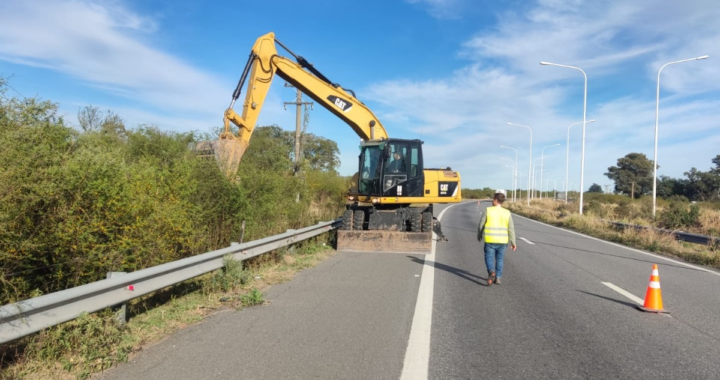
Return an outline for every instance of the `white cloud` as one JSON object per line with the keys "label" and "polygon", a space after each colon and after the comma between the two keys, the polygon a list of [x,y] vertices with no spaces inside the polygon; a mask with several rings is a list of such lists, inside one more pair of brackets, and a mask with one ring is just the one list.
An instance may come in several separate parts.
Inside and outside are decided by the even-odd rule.
{"label": "white cloud", "polygon": [[157,24],[151,19],[138,15],[114,2],[94,2],[75,0],[38,0],[34,1],[7,1],[0,3],[0,59],[19,64],[34,66],[56,71],[84,80],[90,85],[106,89],[118,95],[165,110],[182,110],[209,114],[222,113],[222,107],[227,104],[230,91],[217,77],[197,69],[143,41],[142,36],[148,36],[157,29]]}
{"label": "white cloud", "polygon": [[[720,25],[712,21],[720,18],[720,9],[708,0],[691,0],[668,7],[662,0],[610,1],[605,2],[541,0],[524,12],[509,12],[499,15],[497,26],[468,38],[459,51],[459,58],[471,60],[467,66],[445,77],[427,81],[393,80],[369,86],[364,95],[380,104],[378,114],[400,125],[405,132],[390,134],[396,137],[420,128],[435,137],[425,145],[427,161],[460,169],[465,185],[471,187],[497,186],[510,181],[500,156],[514,158],[512,153],[498,146],[509,145],[520,150],[519,172],[528,173],[528,136],[527,130],[505,126],[506,121],[532,126],[534,134],[534,156],[539,156],[541,147],[559,142],[563,144],[546,162],[547,176],[565,177],[565,144],[568,125],[582,119],[582,99],[575,99],[582,94],[582,75],[574,70],[539,66],[540,60],[582,67],[589,75],[588,117],[599,120],[587,126],[586,147],[585,189],[594,182],[604,185],[611,182],[602,174],[625,154],[636,151],[652,158],[655,114],[654,88],[658,67],[669,61],[709,54],[711,60],[685,63],[662,72],[659,163],[663,174],[679,177],[692,166],[708,168],[711,158],[718,154],[715,136],[720,125],[720,101],[706,95],[720,92],[720,65],[711,63],[714,55],[720,60]],[[575,127],[572,135],[570,173],[572,183],[579,184],[580,128]],[[613,86],[632,92],[624,95],[605,88],[602,104],[594,100],[594,88]],[[637,77],[637,71],[644,69],[644,76]]]}

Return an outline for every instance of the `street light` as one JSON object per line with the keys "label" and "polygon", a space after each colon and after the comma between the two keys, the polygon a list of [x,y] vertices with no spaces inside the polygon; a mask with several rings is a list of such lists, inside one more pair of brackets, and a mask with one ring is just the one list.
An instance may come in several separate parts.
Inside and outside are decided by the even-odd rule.
{"label": "street light", "polygon": [[660,76],[662,69],[669,65],[685,62],[697,60],[701,60],[709,58],[708,54],[694,58],[671,62],[667,63],[661,67],[658,73],[657,82],[656,105],[655,131],[654,148],[654,159],[653,164],[654,168],[653,181],[653,204],[652,215],[654,219],[656,215],[656,205],[657,183],[657,157],[658,135],[659,102],[660,84]]}
{"label": "street light", "polygon": [[516,200],[517,182],[517,167],[518,155],[518,151],[517,149],[505,146],[499,146],[502,148],[511,149],[515,151],[515,157],[516,155],[515,162],[515,170],[513,180],[513,184],[514,188],[513,193],[513,202],[517,201]]}
{"label": "street light", "polygon": [[[507,125],[522,127],[527,128],[530,132],[530,150],[529,159],[530,163],[529,172],[529,176],[531,175],[532,169],[532,129],[528,126],[507,122]],[[530,206],[530,194],[528,191],[528,195],[527,200],[528,206]]]}
{"label": "street light", "polygon": [[[517,187],[521,187],[521,179],[524,175],[523,173],[517,172],[517,167],[516,170],[516,174],[518,178],[517,185]],[[520,189],[520,197],[522,197],[522,192]],[[528,188],[529,190],[529,185]]]}
{"label": "street light", "polygon": [[[543,173],[544,164],[544,160],[545,159],[541,160],[541,176],[540,180],[541,188],[540,195],[540,199],[542,199],[542,195]],[[544,146],[541,152],[541,155],[544,159],[544,151],[546,148],[553,147],[561,145],[560,143],[549,146]]]}
{"label": "street light", "polygon": [[513,170],[511,173],[511,190],[514,191],[514,186],[515,186],[514,182],[515,170],[515,165],[513,160],[508,158],[503,157],[499,157],[503,160],[509,161],[509,162],[514,165],[505,165],[514,169]]}
{"label": "street light", "polygon": [[540,163],[538,161],[543,159],[548,156],[543,156],[539,158],[535,158],[533,161],[532,168],[532,174],[529,180],[529,183],[532,188],[532,199],[536,198],[535,189],[536,184],[537,180],[537,167]]}
{"label": "street light", "polygon": [[[568,187],[569,159],[569,150],[570,132],[570,128],[575,125],[584,123],[582,122],[575,122],[577,123],[573,123],[568,127],[567,142],[566,167],[565,186],[565,203],[569,202],[568,201]],[[587,123],[591,123],[596,121],[594,119],[592,120],[587,121]]]}
{"label": "street light", "polygon": [[[511,174],[511,186],[514,187],[514,178],[515,166],[511,165],[506,165],[504,166],[512,169]],[[512,162],[512,160],[506,159],[508,160]],[[513,190],[515,189],[510,189]]]}
{"label": "street light", "polygon": [[582,192],[584,176],[585,149],[585,134],[586,116],[587,94],[587,75],[582,69],[577,67],[558,64],[543,61],[539,63],[542,65],[549,65],[573,69],[581,71],[584,76],[585,81],[584,90],[583,122],[582,142],[581,159],[581,168],[580,191],[579,214],[582,215],[583,213],[583,192]]}

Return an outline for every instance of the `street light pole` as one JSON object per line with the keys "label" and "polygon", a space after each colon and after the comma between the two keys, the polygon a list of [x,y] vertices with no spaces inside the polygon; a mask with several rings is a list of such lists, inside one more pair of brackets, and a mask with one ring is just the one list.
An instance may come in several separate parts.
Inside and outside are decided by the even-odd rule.
{"label": "street light pole", "polygon": [[513,194],[513,202],[516,202],[517,182],[517,171],[518,151],[517,149],[505,146],[501,146],[501,148],[511,149],[515,151],[515,168],[513,180],[513,187],[514,185]]}
{"label": "street light pole", "polygon": [[[566,164],[565,189],[565,203],[569,202],[568,201],[568,190],[569,168],[569,151],[570,131],[571,127],[578,124],[582,124],[584,122],[575,122],[577,123],[573,123],[568,127],[567,142]],[[587,123],[591,123],[596,121],[594,119],[592,120],[587,121]]]}
{"label": "street light pole", "polygon": [[[536,193],[535,189],[537,182],[537,168],[540,163],[538,161],[543,159],[548,156],[541,156],[540,158],[536,158],[533,160],[532,169],[532,174],[529,181],[531,185],[532,189],[532,199],[536,199]],[[542,188],[542,184],[541,182],[541,186]]]}
{"label": "street light pole", "polygon": [[[511,174],[511,187],[514,187],[514,180],[515,166],[511,165],[504,165],[507,167],[512,169]],[[508,159],[506,160],[508,160],[512,162],[512,160]],[[511,191],[513,190],[512,188]]]}
{"label": "street light pole", "polygon": [[581,68],[577,67],[558,64],[547,62],[540,62],[541,65],[549,65],[579,70],[584,76],[585,81],[584,90],[583,122],[582,142],[581,157],[581,169],[580,190],[579,213],[581,216],[583,213],[583,190],[584,173],[585,151],[585,136],[586,116],[587,94],[587,75]]}
{"label": "street light pole", "polygon": [[[532,169],[532,129],[528,126],[507,122],[507,125],[509,125],[527,128],[530,132],[530,146],[529,151],[530,149],[529,160],[530,164],[529,165],[529,176],[531,175]],[[529,207],[530,205],[530,193],[528,191],[527,203]]]}
{"label": "street light pole", "polygon": [[699,56],[699,57],[666,63],[666,64],[662,66],[658,72],[657,81],[656,104],[655,132],[654,147],[654,159],[653,164],[654,168],[653,179],[653,202],[652,215],[654,220],[656,214],[656,207],[657,185],[657,175],[658,135],[659,104],[660,82],[660,76],[661,72],[666,66],[679,63],[697,60],[701,60],[709,58],[709,55]]}
{"label": "street light pole", "polygon": [[514,175],[515,169],[513,162],[513,160],[508,158],[502,157],[500,158],[503,160],[509,161],[512,165],[507,165],[505,166],[513,168],[513,170],[511,173],[511,189],[510,189],[512,192],[512,188],[514,185]]}
{"label": "street light pole", "polygon": [[544,146],[541,152],[541,157],[543,158],[541,161],[541,175],[540,182],[541,186],[540,191],[540,199],[542,199],[542,195],[543,193],[542,189],[543,179],[544,159],[544,151],[546,148],[553,147],[561,145],[559,144],[560,143],[549,146]]}

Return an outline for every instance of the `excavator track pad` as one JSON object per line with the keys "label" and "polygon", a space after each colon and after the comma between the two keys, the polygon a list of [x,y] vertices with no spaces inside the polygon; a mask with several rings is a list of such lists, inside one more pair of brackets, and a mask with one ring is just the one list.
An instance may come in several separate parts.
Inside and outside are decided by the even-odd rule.
{"label": "excavator track pad", "polygon": [[432,232],[410,232],[383,230],[337,230],[337,250],[343,252],[378,252],[412,254],[430,254],[432,249]]}

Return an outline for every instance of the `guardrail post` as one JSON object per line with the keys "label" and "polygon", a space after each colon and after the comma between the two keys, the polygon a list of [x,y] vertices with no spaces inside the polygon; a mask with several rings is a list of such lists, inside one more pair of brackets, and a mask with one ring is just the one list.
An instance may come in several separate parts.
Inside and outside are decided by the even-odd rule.
{"label": "guardrail post", "polygon": [[[115,318],[116,322],[119,326],[123,326],[127,321],[127,303],[121,303],[123,304],[117,305],[112,309],[116,311]],[[126,272],[108,272],[106,276],[107,279],[120,276],[128,273]]]}
{"label": "guardrail post", "polygon": [[245,228],[246,222],[245,220],[242,220],[241,226],[241,230],[240,243],[241,245],[243,242],[245,232]]}

